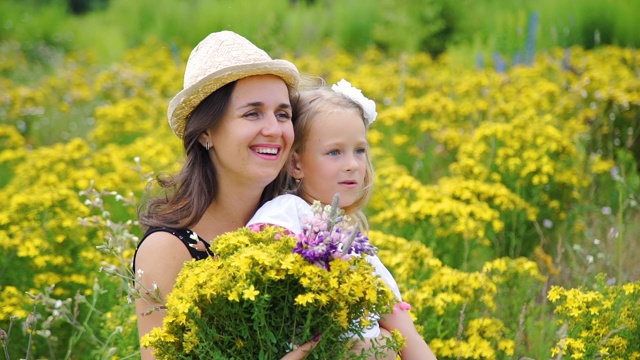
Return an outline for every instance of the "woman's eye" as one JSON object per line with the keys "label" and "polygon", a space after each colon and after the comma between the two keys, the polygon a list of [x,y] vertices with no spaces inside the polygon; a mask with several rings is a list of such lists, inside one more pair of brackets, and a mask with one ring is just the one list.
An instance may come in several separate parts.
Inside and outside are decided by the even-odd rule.
{"label": "woman's eye", "polygon": [[285,122],[291,120],[292,117],[291,114],[290,114],[286,112],[279,112],[281,113],[277,113],[276,116],[279,121]]}
{"label": "woman's eye", "polygon": [[244,114],[243,117],[248,118],[254,118],[259,116],[259,115],[257,111],[251,111]]}

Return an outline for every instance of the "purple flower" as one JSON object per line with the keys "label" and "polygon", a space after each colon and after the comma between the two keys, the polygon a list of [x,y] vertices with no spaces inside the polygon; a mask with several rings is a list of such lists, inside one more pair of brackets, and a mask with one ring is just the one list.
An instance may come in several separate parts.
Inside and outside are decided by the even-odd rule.
{"label": "purple flower", "polygon": [[336,194],[332,205],[323,207],[316,200],[312,207],[314,217],[303,219],[303,232],[297,235],[298,242],[292,252],[299,254],[309,262],[329,270],[331,261],[338,258],[347,261],[354,255],[358,256],[362,254],[373,255],[377,254],[377,248],[370,243],[368,238],[360,232],[356,226],[350,223],[351,221],[338,206],[340,195]]}

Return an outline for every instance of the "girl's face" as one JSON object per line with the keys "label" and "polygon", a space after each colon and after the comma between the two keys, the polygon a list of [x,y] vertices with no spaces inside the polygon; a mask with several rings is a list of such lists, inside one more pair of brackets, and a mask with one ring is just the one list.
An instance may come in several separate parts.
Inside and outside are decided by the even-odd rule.
{"label": "girl's face", "polygon": [[224,115],[218,125],[203,134],[202,143],[210,142],[211,146],[210,155],[217,169],[221,183],[228,181],[234,184],[246,184],[264,187],[274,180],[283,167],[289,154],[294,138],[292,119],[292,110],[287,87],[283,80],[273,74],[248,77],[237,81]]}
{"label": "girl's face", "polygon": [[302,179],[301,186],[301,195],[307,201],[319,200],[324,204],[331,204],[335,193],[340,193],[340,207],[344,208],[354,203],[361,194],[364,184],[364,179],[366,174],[368,145],[366,137],[366,129],[360,114],[354,110],[339,110],[316,115],[310,127],[310,132],[302,153],[294,155],[292,174],[297,178]]}

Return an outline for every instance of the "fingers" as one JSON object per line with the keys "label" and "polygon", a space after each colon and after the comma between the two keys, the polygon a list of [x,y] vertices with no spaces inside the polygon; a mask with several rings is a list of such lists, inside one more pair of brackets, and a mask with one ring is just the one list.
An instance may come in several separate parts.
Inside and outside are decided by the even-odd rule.
{"label": "fingers", "polygon": [[403,301],[401,301],[394,306],[393,311],[394,314],[398,312],[399,311],[406,311],[411,310],[411,306],[410,304]]}
{"label": "fingers", "polygon": [[298,360],[305,359],[308,354],[308,352],[312,350],[318,343],[319,339],[315,340],[310,341],[302,345],[288,353],[283,357],[282,356],[281,360]]}

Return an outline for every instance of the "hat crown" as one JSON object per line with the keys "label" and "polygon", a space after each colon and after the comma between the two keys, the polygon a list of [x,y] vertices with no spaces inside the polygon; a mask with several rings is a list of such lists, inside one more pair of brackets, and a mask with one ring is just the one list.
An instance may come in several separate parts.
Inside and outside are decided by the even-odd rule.
{"label": "hat crown", "polygon": [[191,53],[188,59],[185,71],[184,80],[184,90],[205,77],[220,70],[234,66],[252,64],[271,61],[272,59],[265,51],[259,48],[245,38],[231,31],[221,31],[209,35],[196,46]]}
{"label": "hat crown", "polygon": [[183,89],[171,99],[167,113],[170,125],[175,134],[182,138],[184,134],[186,124],[191,113],[198,105],[203,100],[226,84],[251,76],[266,75],[274,75],[279,77],[291,88],[295,88],[299,80],[299,73],[294,64],[285,60],[274,60],[263,50],[259,48],[245,38],[231,31],[221,31],[209,35],[196,46],[192,51],[187,62],[184,78]]}

